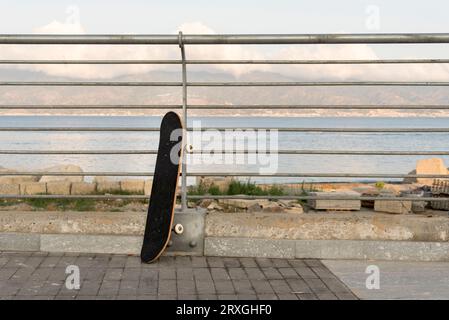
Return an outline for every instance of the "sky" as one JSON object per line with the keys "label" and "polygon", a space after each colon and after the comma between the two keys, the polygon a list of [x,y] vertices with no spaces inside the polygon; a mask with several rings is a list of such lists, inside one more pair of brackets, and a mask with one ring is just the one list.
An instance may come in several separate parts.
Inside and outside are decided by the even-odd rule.
{"label": "sky", "polygon": [[[223,1],[201,0],[159,0],[155,1],[133,0],[122,1],[106,0],[51,1],[47,0],[36,1],[26,0],[0,0],[0,33],[28,33],[55,20],[64,22],[69,16],[68,8],[76,6],[79,10],[79,18],[87,33],[171,33],[180,25],[191,22],[201,22],[219,33],[323,33],[346,32],[350,33],[371,32],[447,32],[449,25],[447,17],[449,10],[449,2],[444,0],[340,0],[315,0],[311,1],[297,0],[229,0]],[[370,17],[378,10],[379,21],[378,25],[366,24]]]}
{"label": "sky", "polygon": [[[217,1],[207,0],[172,1],[166,0],[148,1],[138,0],[116,1],[94,0],[60,1],[0,0],[0,34],[60,33],[87,34],[171,34],[181,30],[185,33],[253,34],[324,33],[368,33],[449,32],[449,1],[439,0],[418,1],[414,0],[343,0],[339,1],[325,0],[304,1],[300,0],[238,0]],[[433,45],[364,45],[302,46],[259,48],[252,46],[233,46],[209,48],[202,47],[188,48],[188,58],[246,59],[283,58],[288,59],[301,58],[334,59],[419,58],[447,58],[449,54],[449,44]],[[0,59],[25,58],[63,58],[86,59],[119,58],[125,56],[130,59],[148,58],[161,59],[178,57],[179,53],[170,49],[133,47],[93,49],[81,46],[76,48],[43,46],[31,50],[23,46],[1,46]],[[23,66],[19,67],[56,75],[65,75],[89,78],[99,75],[104,78],[150,71],[153,67],[118,66],[103,72],[104,68],[93,66]],[[369,77],[376,76],[386,80],[393,80],[387,76],[396,75],[406,76],[406,80],[446,80],[449,75],[448,65],[422,66],[400,66],[392,73],[383,67],[371,66],[363,67]],[[306,69],[311,73],[326,71],[335,78],[346,79],[361,76],[358,66],[329,66],[324,69],[318,66]],[[274,71],[264,65],[251,68],[244,66],[216,66],[217,71],[229,72],[236,76],[253,71]],[[275,70],[288,75],[303,67],[289,67]]]}

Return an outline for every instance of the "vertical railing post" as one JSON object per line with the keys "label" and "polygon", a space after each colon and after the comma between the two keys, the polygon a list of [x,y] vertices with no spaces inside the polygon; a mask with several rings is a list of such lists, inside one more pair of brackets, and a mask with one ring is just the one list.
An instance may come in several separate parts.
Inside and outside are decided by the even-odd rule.
{"label": "vertical railing post", "polygon": [[[186,146],[187,144],[187,133],[186,135],[187,129],[187,71],[186,60],[185,49],[183,41],[183,35],[180,30],[178,37],[180,50],[181,50],[182,68],[182,110],[183,114],[182,118],[184,130],[183,131],[183,145]],[[181,209],[184,213],[187,209],[187,174],[186,151],[185,147],[183,151],[182,166],[181,191]]]}

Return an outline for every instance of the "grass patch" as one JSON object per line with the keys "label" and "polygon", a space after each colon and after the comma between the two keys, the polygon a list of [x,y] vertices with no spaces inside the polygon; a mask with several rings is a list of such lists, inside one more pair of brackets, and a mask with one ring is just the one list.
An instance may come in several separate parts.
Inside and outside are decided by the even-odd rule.
{"label": "grass patch", "polygon": [[190,186],[188,191],[188,195],[204,195],[208,194],[213,195],[241,195],[266,196],[270,195],[273,196],[281,196],[285,194],[283,189],[279,186],[274,185],[267,189],[263,189],[254,183],[249,180],[245,182],[234,180],[232,180],[227,189],[223,192],[216,186],[212,184],[211,186],[206,186],[202,183],[196,186]]}

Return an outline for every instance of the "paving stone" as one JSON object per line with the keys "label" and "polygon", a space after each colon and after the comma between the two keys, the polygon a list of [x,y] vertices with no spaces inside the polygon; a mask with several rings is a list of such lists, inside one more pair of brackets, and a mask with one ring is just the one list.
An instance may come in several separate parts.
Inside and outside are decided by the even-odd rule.
{"label": "paving stone", "polygon": [[247,275],[243,268],[229,268],[228,271],[229,271],[229,275],[232,280],[240,280],[247,279]]}
{"label": "paving stone", "polygon": [[183,267],[181,268],[176,269],[176,279],[181,280],[192,280],[194,279],[193,272],[193,268]]}
{"label": "paving stone", "polygon": [[212,280],[212,277],[209,269],[207,268],[198,268],[193,270],[195,280]]}
{"label": "paving stone", "polygon": [[294,294],[284,293],[278,293],[277,295],[280,301],[281,300],[299,300],[299,297],[298,296]]}
{"label": "paving stone", "polygon": [[337,296],[332,293],[327,292],[325,293],[318,293],[316,294],[319,300],[338,300]]}
{"label": "paving stone", "polygon": [[287,282],[290,287],[291,288],[293,293],[297,294],[308,293],[312,293],[312,291],[311,289],[305,281],[301,279],[295,279],[293,280],[288,280]]}
{"label": "paving stone", "polygon": [[329,290],[322,280],[318,279],[305,279],[306,282],[314,293],[316,294],[321,293],[328,293],[329,291]]}
{"label": "paving stone", "polygon": [[318,278],[317,274],[313,272],[313,271],[311,268],[307,267],[298,267],[294,269],[298,275],[302,278],[306,279],[307,278]]}
{"label": "paving stone", "polygon": [[195,283],[198,294],[214,294],[216,293],[215,286],[212,280],[196,280]]}
{"label": "paving stone", "polygon": [[176,278],[176,270],[173,268],[167,269],[169,268],[167,268],[159,270],[159,279],[168,280],[175,280]]}
{"label": "paving stone", "polygon": [[238,296],[234,294],[219,294],[218,296],[218,300],[238,300]]}
{"label": "paving stone", "polygon": [[177,293],[177,291],[176,280],[171,280],[159,279],[158,288],[158,295],[176,295]]}
{"label": "paving stone", "polygon": [[178,294],[178,300],[198,300],[198,296],[195,294]]}
{"label": "paving stone", "polygon": [[177,283],[177,289],[178,295],[182,295],[195,294],[196,292],[196,286],[194,281],[192,280],[179,280],[178,278]]}
{"label": "paving stone", "polygon": [[210,268],[210,272],[214,280],[229,280],[231,279],[229,275],[227,270],[224,268]]}
{"label": "paving stone", "polygon": [[120,281],[112,280],[105,280],[103,281],[98,294],[100,296],[113,296],[117,295],[118,292],[120,287]]}
{"label": "paving stone", "polygon": [[192,265],[193,268],[197,268],[199,267],[204,268],[208,267],[207,261],[206,257],[197,257],[193,256],[191,261]]}
{"label": "paving stone", "polygon": [[225,267],[230,268],[237,268],[241,266],[238,258],[224,258],[223,261]]}
{"label": "paving stone", "polygon": [[104,278],[106,280],[114,280],[116,281],[121,280],[123,272],[123,269],[119,268],[114,268],[110,269],[107,269]]}
{"label": "paving stone", "polygon": [[280,274],[281,274],[284,279],[296,279],[298,278],[298,274],[296,273],[295,269],[291,268],[279,268],[278,270]]}
{"label": "paving stone", "polygon": [[141,269],[139,268],[125,268],[123,271],[121,278],[123,280],[133,280],[137,281],[140,279],[141,275]]}
{"label": "paving stone", "polygon": [[273,289],[268,281],[264,280],[250,280],[251,284],[257,294],[274,294],[274,293]]}
{"label": "paving stone", "polygon": [[237,294],[255,294],[255,292],[249,280],[232,280],[234,287]]}
{"label": "paving stone", "polygon": [[282,279],[283,280],[269,280],[269,283],[273,289],[273,291],[279,295],[280,294],[291,294],[292,292],[292,290],[288,284],[287,281]]}
{"label": "paving stone", "polygon": [[218,300],[217,295],[213,294],[199,294],[198,296],[198,300]]}
{"label": "paving stone", "polygon": [[248,268],[257,268],[258,266],[256,260],[253,258],[248,258],[243,257],[239,258],[240,263],[243,267]]}
{"label": "paving stone", "polygon": [[210,268],[222,268],[224,267],[224,263],[222,258],[216,257],[207,257],[207,261]]}
{"label": "paving stone", "polygon": [[267,267],[269,268],[263,268],[261,269],[267,279],[271,280],[272,279],[283,279],[283,278],[282,274],[278,271],[278,269],[271,267]]}
{"label": "paving stone", "polygon": [[[86,254],[70,253],[66,254],[54,253],[38,255],[28,252],[18,253],[6,252],[0,254],[0,300],[19,299],[116,300],[169,300],[173,299],[194,300],[233,300],[280,299],[284,300],[307,299],[358,299],[355,295],[319,261],[314,259],[305,260],[260,258],[179,257],[164,256],[155,264],[141,264],[139,257],[107,254]],[[80,290],[70,290],[66,288],[66,266],[74,264],[80,267],[81,285]]]}
{"label": "paving stone", "polygon": [[258,299],[263,300],[278,300],[278,296],[274,294],[257,294]]}
{"label": "paving stone", "polygon": [[314,294],[310,293],[303,293],[301,294],[297,294],[297,296],[298,296],[300,300],[318,300],[318,299]]}
{"label": "paving stone", "polygon": [[248,279],[255,280],[259,280],[266,279],[264,273],[258,268],[248,267],[250,268],[245,268],[245,271]]}
{"label": "paving stone", "polygon": [[177,295],[158,295],[157,298],[157,300],[177,300]]}
{"label": "paving stone", "polygon": [[122,280],[120,283],[120,286],[118,295],[122,296],[127,295],[137,295],[138,290],[139,286],[139,281],[135,281],[131,280],[131,281]]}
{"label": "paving stone", "polygon": [[234,294],[235,292],[235,290],[232,281],[228,280],[217,280],[219,281],[214,281],[215,288],[217,293],[220,294]]}

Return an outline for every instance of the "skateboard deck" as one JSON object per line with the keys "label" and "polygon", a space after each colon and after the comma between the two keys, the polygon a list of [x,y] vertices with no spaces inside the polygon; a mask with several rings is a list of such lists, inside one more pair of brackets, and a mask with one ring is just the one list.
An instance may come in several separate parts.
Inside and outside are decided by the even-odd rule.
{"label": "skateboard deck", "polygon": [[168,112],[163,118],[161,124],[159,145],[154,174],[150,199],[145,228],[143,243],[141,251],[141,260],[146,263],[154,262],[162,253],[168,244],[171,235],[176,197],[176,192],[180,171],[182,147],[182,124],[178,115],[173,112]]}

